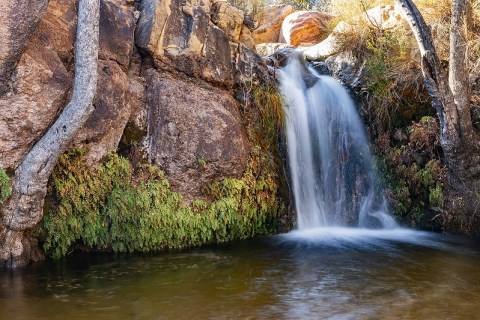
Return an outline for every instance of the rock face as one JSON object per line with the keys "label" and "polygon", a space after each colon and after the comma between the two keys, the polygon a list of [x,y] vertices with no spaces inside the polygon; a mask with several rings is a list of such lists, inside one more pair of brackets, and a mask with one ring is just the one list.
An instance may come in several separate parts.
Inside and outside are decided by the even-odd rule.
{"label": "rock face", "polygon": [[239,40],[239,44],[240,43],[244,45],[251,50],[254,51],[256,50],[255,46],[255,42],[253,38],[252,33],[249,28],[244,25],[243,24]]}
{"label": "rock face", "polygon": [[[138,7],[140,13],[135,12],[136,8],[127,2],[118,0],[101,0],[100,15],[100,40],[98,89],[94,102],[95,110],[72,144],[72,148],[78,147],[86,149],[86,161],[92,165],[97,164],[107,152],[118,150],[119,141],[142,151],[142,159],[150,159],[164,169],[176,190],[182,192],[188,200],[201,195],[201,185],[226,177],[238,177],[245,171],[250,149],[242,124],[238,102],[232,97],[242,100],[241,88],[253,79],[264,81],[271,79],[265,64],[256,53],[250,29],[245,25],[243,12],[224,1],[145,0]],[[68,101],[72,85],[74,60],[74,46],[76,27],[76,2],[71,0],[51,0],[37,28],[32,27],[31,38],[26,40],[24,55],[16,49],[20,58],[7,93],[0,98],[0,167],[15,169],[31,147],[44,133],[54,121]]]}
{"label": "rock face", "polygon": [[[218,23],[219,27],[210,21],[210,1],[204,1],[185,3],[181,0],[156,1],[152,0],[146,0],[141,3],[141,13],[136,32],[136,42],[137,46],[152,55],[156,62],[156,67],[179,71],[193,77],[198,77],[210,82],[217,83],[229,88],[233,85],[231,53],[229,41],[233,40],[238,42],[241,32],[240,18],[243,19],[239,12],[229,8],[227,3],[219,2],[214,5],[215,12],[212,17]],[[236,14],[230,21],[227,16],[230,12]]]}
{"label": "rock face", "polygon": [[7,168],[14,168],[19,164],[23,157],[37,139],[39,139],[65,104],[67,96],[67,92],[71,86],[71,78],[55,51],[44,47],[37,41],[32,41],[27,50],[22,56],[18,64],[15,77],[12,84],[15,91],[0,97],[0,167]]}
{"label": "rock face", "polygon": [[74,45],[76,29],[77,10],[75,1],[67,0],[50,0],[47,11],[45,13],[35,33],[35,36],[43,45],[53,49],[57,54],[62,62],[66,65],[68,65],[73,62]]}
{"label": "rock face", "polygon": [[[253,228],[244,234],[268,231],[264,226],[283,210],[279,202],[289,198],[287,193],[280,195],[279,187],[287,185],[281,181],[279,163],[269,159],[278,155],[275,149],[255,147],[265,143],[264,131],[272,129],[246,121],[262,121],[262,110],[250,104],[255,89],[270,85],[273,78],[261,57],[256,54],[252,33],[254,21],[226,1],[210,0],[100,0],[98,81],[93,104],[94,110],[68,147],[85,149],[82,166],[94,170],[108,152],[113,151],[129,160],[134,172],[124,178],[132,183],[129,188],[149,178],[143,170],[146,163],[157,166],[164,171],[173,190],[181,194],[185,202],[202,199],[207,207],[198,212],[195,204],[190,208],[199,214],[220,210],[234,210],[236,214],[253,213],[256,219],[242,224],[242,228]],[[31,148],[53,124],[70,100],[75,70],[75,48],[78,0],[24,0],[12,1],[0,0],[0,169],[15,180],[26,166],[18,167]],[[9,268],[42,258],[37,241],[27,228],[33,228],[42,218],[45,193],[49,200],[63,202],[54,189],[43,187],[32,192],[40,195],[30,202],[35,209],[35,216],[20,213],[4,210],[11,203],[19,203],[13,197],[2,203],[0,225],[0,264],[10,263]],[[204,186],[230,177],[242,179],[214,195],[204,191]],[[177,199],[164,187],[169,205],[178,207]],[[10,223],[19,217],[26,218],[21,230]],[[239,236],[229,232],[228,223],[223,225],[228,239]],[[235,188],[235,200],[226,194],[230,188]],[[212,230],[212,239],[217,239],[216,230]],[[98,196],[94,186],[92,199]],[[191,241],[185,239],[185,245],[193,245]],[[62,217],[70,221],[71,216],[67,214]],[[49,177],[42,177],[45,184]],[[237,193],[239,185],[243,191]]]}
{"label": "rock face", "polygon": [[240,36],[242,29],[244,18],[244,14],[243,12],[226,1],[222,0],[214,0],[211,9],[211,21],[217,26],[222,29],[229,39],[234,42],[239,42]]}
{"label": "rock face", "polygon": [[116,62],[99,60],[97,92],[93,103],[95,108],[92,114],[75,139],[74,146],[87,149],[86,159],[88,163],[97,163],[107,152],[116,150],[124,129],[130,116],[132,106],[127,103],[127,97],[129,86],[129,81],[127,76]]}
{"label": "rock face", "polygon": [[[73,53],[76,25],[76,6],[74,1],[62,0],[51,0],[44,16],[27,45],[26,51],[21,57],[12,82],[13,89],[0,98],[0,109],[2,116],[0,120],[0,168],[15,168],[21,161],[26,153],[50,126],[66,104],[73,77],[67,70],[74,60]],[[118,1],[102,0],[101,5],[100,32],[100,73],[98,89],[95,104],[97,108],[85,127],[79,135],[74,145],[91,149],[87,157],[90,162],[95,162],[102,158],[107,152],[115,150],[129,115],[129,109],[125,92],[129,86],[129,80],[124,72],[128,67],[133,48],[134,18],[132,9],[122,5]]]}
{"label": "rock face", "polygon": [[123,132],[129,118],[136,99],[134,95],[130,95],[130,80],[126,73],[129,67],[131,57],[133,52],[135,19],[131,8],[122,5],[117,1],[103,0],[100,5],[100,32],[99,37],[100,41],[99,56],[99,76],[96,95],[94,101],[95,110],[79,133],[74,143],[75,147],[85,148],[88,152],[85,157],[87,162],[91,164],[98,163],[109,151],[116,151]]}
{"label": "rock face", "polygon": [[150,108],[149,113],[149,126],[150,154],[151,160],[164,170],[174,189],[185,195],[187,199],[201,195],[201,185],[215,181],[222,177],[239,177],[245,169],[249,156],[249,147],[242,125],[237,103],[228,93],[201,82],[194,84],[189,81],[177,79],[150,69],[147,73],[147,102]]}
{"label": "rock face", "polygon": [[127,70],[129,66],[130,58],[132,56],[134,44],[134,36],[135,20],[132,8],[120,5],[119,1],[111,0],[105,0],[100,2],[100,30],[99,39],[100,43],[99,54],[99,58],[103,60],[114,60],[121,66],[123,70]]}
{"label": "rock face", "polygon": [[25,0],[12,1],[6,0],[1,0],[0,3],[0,59],[0,95],[4,94],[8,91],[9,87],[10,78],[20,58],[26,47],[28,41],[35,30],[39,21],[42,17],[47,7],[48,1],[46,0],[35,1]]}
{"label": "rock face", "polygon": [[253,39],[255,44],[266,43],[275,43],[279,41],[280,31],[284,19],[293,12],[292,6],[288,5],[278,5],[274,6],[268,6],[262,9],[262,10],[257,16],[259,27],[253,31]]}
{"label": "rock face", "polygon": [[287,16],[283,21],[278,42],[284,42],[291,45],[296,46],[308,44],[315,44],[321,41],[326,36],[327,28],[325,23],[333,17],[328,14],[316,11],[298,11]]}
{"label": "rock face", "polygon": [[366,71],[364,66],[364,62],[360,61],[352,52],[347,51],[332,56],[326,59],[325,62],[329,72],[341,81],[345,85],[349,88],[355,91],[361,91],[365,85],[364,81],[366,77]]}

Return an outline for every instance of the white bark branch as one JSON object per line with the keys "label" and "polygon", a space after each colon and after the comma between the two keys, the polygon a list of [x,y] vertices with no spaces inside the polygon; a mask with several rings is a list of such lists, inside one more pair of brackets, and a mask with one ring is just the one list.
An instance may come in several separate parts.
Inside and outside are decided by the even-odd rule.
{"label": "white bark branch", "polygon": [[412,0],[397,0],[400,6],[400,10],[403,16],[406,20],[415,36],[421,54],[422,70],[425,86],[432,100],[432,104],[436,111],[440,122],[442,146],[446,152],[455,148],[460,141],[460,130],[459,117],[452,93],[448,84],[446,75],[442,67],[436,51],[430,29]]}
{"label": "white bark branch", "polygon": [[48,180],[58,159],[66,149],[85,122],[93,110],[92,102],[96,91],[99,38],[99,0],[79,0],[76,48],[75,78],[72,98],[58,119],[42,138],[33,147],[16,170],[12,195],[2,209],[3,222],[9,230],[21,231],[33,227],[40,221],[43,215],[43,204]]}
{"label": "white bark branch", "polygon": [[467,142],[473,142],[473,131],[470,110],[469,76],[468,67],[468,24],[471,6],[469,0],[454,0],[453,2],[450,32],[450,51],[449,74],[449,85],[452,91],[456,107],[459,115],[461,132],[462,138]]}

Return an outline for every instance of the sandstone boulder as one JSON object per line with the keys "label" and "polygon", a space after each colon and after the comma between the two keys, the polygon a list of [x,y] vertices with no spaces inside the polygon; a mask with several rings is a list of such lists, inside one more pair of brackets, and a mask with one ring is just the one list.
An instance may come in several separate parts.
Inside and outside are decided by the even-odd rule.
{"label": "sandstone boulder", "polygon": [[149,158],[164,171],[174,190],[181,192],[188,200],[202,195],[201,186],[225,177],[240,177],[246,168],[249,156],[249,145],[242,124],[237,104],[229,93],[202,82],[194,82],[184,79],[176,79],[166,74],[161,74],[152,69],[147,72],[147,101],[149,108]]}
{"label": "sandstone boulder", "polygon": [[214,0],[211,9],[211,21],[217,26],[224,31],[228,38],[232,41],[239,43],[244,19],[244,12],[230,4],[228,1],[222,0]]}
{"label": "sandstone boulder", "polygon": [[334,30],[329,34],[327,38],[319,43],[304,50],[304,55],[307,60],[311,61],[315,61],[322,60],[328,57],[338,53],[341,49],[343,44],[342,34],[345,34],[354,31],[354,27],[348,23],[341,21],[343,22],[338,23]]}
{"label": "sandstone boulder", "polygon": [[253,38],[256,44],[265,43],[274,43],[278,41],[283,20],[290,14],[294,11],[291,5],[276,5],[274,6],[268,6],[262,9],[256,18],[258,19],[258,28],[254,30],[253,34]]}
{"label": "sandstone boulder", "polygon": [[326,22],[334,16],[317,11],[298,11],[287,16],[283,21],[278,42],[283,42],[295,46],[314,44],[318,43],[327,36],[327,31]]}
{"label": "sandstone boulder", "polygon": [[135,35],[135,41],[138,47],[147,52],[155,59],[157,68],[171,68],[193,77],[197,77],[228,87],[233,84],[230,47],[227,35],[210,21],[209,12],[210,8],[208,1],[193,2],[186,6],[182,0],[174,0],[162,1],[146,0],[141,2],[140,8],[141,12]]}

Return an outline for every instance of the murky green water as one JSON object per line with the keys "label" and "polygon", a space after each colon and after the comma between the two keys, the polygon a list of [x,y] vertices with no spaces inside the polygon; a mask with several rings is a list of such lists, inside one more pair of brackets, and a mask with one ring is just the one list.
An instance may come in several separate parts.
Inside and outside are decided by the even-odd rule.
{"label": "murky green water", "polygon": [[47,263],[18,272],[3,272],[0,276],[0,319],[326,319],[480,319],[480,243],[459,238],[407,231],[394,231],[364,232],[339,229],[331,231],[320,230],[241,242],[221,246],[191,250],[187,252],[155,255],[76,257],[61,263]]}

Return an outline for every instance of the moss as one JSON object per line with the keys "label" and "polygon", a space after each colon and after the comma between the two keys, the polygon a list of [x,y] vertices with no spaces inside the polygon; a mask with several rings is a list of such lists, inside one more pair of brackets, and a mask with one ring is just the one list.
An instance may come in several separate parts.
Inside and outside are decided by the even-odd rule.
{"label": "moss", "polygon": [[8,198],[11,195],[12,191],[11,182],[9,177],[6,172],[2,169],[0,169],[0,205],[4,203]]}
{"label": "moss", "polygon": [[121,142],[127,145],[137,144],[146,134],[147,133],[136,126],[136,125],[131,122],[128,122],[125,128],[122,136],[122,140]]}
{"label": "moss", "polygon": [[93,170],[88,168],[82,161],[83,153],[78,150],[62,156],[52,176],[53,185],[51,191],[58,201],[58,205],[47,211],[37,231],[44,236],[44,249],[55,258],[60,258],[75,247],[84,246],[97,250],[112,250],[116,252],[146,251],[190,247],[208,243],[217,243],[235,239],[242,239],[261,234],[269,234],[275,231],[278,212],[283,210],[276,198],[277,188],[272,172],[259,172],[262,160],[259,148],[254,148],[248,169],[241,179],[224,179],[205,188],[211,201],[195,200],[189,205],[185,205],[180,194],[171,191],[169,183],[160,170],[153,166],[143,165],[135,170],[127,160],[115,154],[111,154],[103,165]]}
{"label": "moss", "polygon": [[[283,166],[279,141],[284,123],[284,115],[280,96],[274,86],[263,86],[252,94],[249,104],[242,109],[242,120],[252,147],[247,169],[239,179],[226,178],[203,187],[204,197],[187,204],[183,201],[181,195],[171,190],[169,182],[157,167],[142,163],[143,157],[134,158],[129,151],[143,133],[133,127],[127,128],[123,138],[128,159],[116,154],[110,154],[98,168],[90,168],[83,163],[83,150],[75,150],[61,157],[52,175],[48,198],[55,202],[46,209],[43,220],[36,230],[45,250],[58,259],[76,248],[87,250],[112,250],[116,252],[150,251],[190,247],[274,233],[286,225],[290,225],[291,215],[285,214],[288,200],[288,188],[282,170]],[[197,157],[198,170],[203,170],[206,163],[204,157]]]}
{"label": "moss", "polygon": [[251,107],[256,109],[259,113],[261,119],[257,124],[261,124],[261,127],[252,128],[257,132],[262,133],[262,137],[258,140],[262,140],[270,146],[276,146],[279,133],[285,126],[285,116],[283,104],[283,99],[277,88],[272,86],[257,87],[253,93],[253,104]]}

